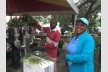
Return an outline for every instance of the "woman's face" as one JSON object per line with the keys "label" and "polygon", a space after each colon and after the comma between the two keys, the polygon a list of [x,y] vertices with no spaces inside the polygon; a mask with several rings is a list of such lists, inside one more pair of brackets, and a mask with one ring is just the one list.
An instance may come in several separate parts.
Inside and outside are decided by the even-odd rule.
{"label": "woman's face", "polygon": [[84,23],[80,22],[77,22],[75,25],[75,32],[79,34],[83,32],[87,29],[87,27]]}

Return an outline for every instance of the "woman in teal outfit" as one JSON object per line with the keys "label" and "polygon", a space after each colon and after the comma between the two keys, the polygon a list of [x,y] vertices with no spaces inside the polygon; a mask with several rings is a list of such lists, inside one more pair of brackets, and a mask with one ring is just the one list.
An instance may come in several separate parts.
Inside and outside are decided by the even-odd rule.
{"label": "woman in teal outfit", "polygon": [[78,18],[80,19],[76,20],[75,29],[75,33],[70,40],[70,41],[66,47],[66,52],[67,52],[65,57],[67,61],[69,68],[69,72],[94,72],[94,47],[95,43],[94,45],[94,40],[92,36],[88,33],[87,28],[89,23],[87,19],[85,18]]}

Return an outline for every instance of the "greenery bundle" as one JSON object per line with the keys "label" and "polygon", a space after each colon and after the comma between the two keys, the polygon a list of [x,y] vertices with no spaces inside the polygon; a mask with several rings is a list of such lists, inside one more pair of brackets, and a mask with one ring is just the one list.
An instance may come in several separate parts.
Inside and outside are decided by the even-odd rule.
{"label": "greenery bundle", "polygon": [[46,57],[45,53],[40,52],[40,54],[39,52],[37,56],[35,55],[26,56],[21,59],[21,61],[27,62],[31,64],[41,64],[46,58]]}
{"label": "greenery bundle", "polygon": [[42,61],[42,59],[38,57],[34,56],[30,56],[32,57],[24,57],[23,60],[25,62],[27,62],[31,64],[40,64]]}

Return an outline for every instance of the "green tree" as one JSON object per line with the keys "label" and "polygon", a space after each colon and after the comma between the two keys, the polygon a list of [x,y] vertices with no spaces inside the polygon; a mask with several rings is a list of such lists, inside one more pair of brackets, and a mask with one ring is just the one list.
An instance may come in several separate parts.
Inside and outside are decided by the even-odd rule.
{"label": "green tree", "polygon": [[[83,17],[87,18],[88,19],[90,24],[88,24],[92,27],[93,26],[102,26],[100,25],[101,23],[101,18],[98,18],[98,13],[101,13],[101,0],[79,0],[76,4],[76,5],[79,10],[78,18]],[[60,27],[65,27],[66,30],[71,31],[72,31],[72,27],[74,26],[74,15],[70,15],[66,14],[68,15],[55,15],[57,19],[60,24]],[[47,16],[35,16],[35,18],[42,22],[44,23],[42,24],[46,24],[50,22],[51,18],[55,17],[53,15],[49,15]]]}
{"label": "green tree", "polygon": [[71,19],[71,15],[57,15],[57,19],[60,24],[60,25],[58,26],[63,27],[67,30],[70,31],[72,31],[72,24]]}
{"label": "green tree", "polygon": [[97,19],[98,15],[98,13],[101,13],[101,0],[80,0],[80,1],[76,3],[77,7],[78,7],[79,11],[78,17],[84,17],[88,19],[89,19],[89,21],[90,23],[95,21]]}

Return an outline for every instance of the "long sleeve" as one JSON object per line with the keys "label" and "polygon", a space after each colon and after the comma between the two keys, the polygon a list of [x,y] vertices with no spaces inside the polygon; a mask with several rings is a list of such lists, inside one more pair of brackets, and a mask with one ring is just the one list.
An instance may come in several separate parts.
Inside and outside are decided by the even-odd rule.
{"label": "long sleeve", "polygon": [[88,39],[84,42],[83,47],[81,53],[77,54],[66,54],[65,59],[66,57],[66,60],[76,63],[81,63],[89,61],[90,58],[93,54],[94,50],[94,43],[93,38],[90,38]]}
{"label": "long sleeve", "polygon": [[36,28],[41,31],[46,33],[49,32],[50,32],[50,28],[48,27],[43,27],[39,24],[36,24],[35,28]]}
{"label": "long sleeve", "polygon": [[39,30],[41,30],[42,26],[38,24],[37,23],[35,27]]}
{"label": "long sleeve", "polygon": [[53,48],[58,47],[58,45],[60,38],[60,34],[58,30],[51,33],[52,34],[47,34],[47,38],[46,41],[47,39],[46,46],[48,48]]}

